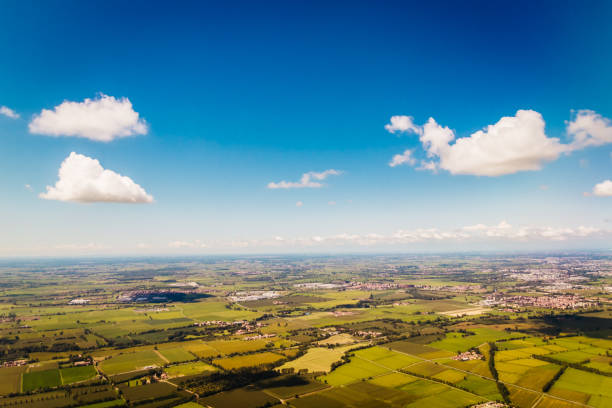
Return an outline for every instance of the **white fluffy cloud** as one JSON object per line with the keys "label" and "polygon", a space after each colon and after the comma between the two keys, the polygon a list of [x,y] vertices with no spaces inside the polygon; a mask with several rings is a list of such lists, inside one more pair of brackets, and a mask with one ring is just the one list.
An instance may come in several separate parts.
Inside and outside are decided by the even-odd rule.
{"label": "white fluffy cloud", "polygon": [[593,189],[593,193],[592,194],[596,196],[601,196],[603,197],[612,196],[612,181],[610,180],[606,180],[602,182],[595,185]]}
{"label": "white fluffy cloud", "polygon": [[[451,145],[439,140],[437,150],[427,149],[434,155],[440,157],[440,167],[454,174],[464,174],[486,176],[496,176],[525,171],[540,169],[543,163],[555,160],[559,155],[567,150],[566,146],[562,145],[557,138],[546,137],[544,121],[539,113],[531,110],[519,110],[514,117],[503,117],[496,124],[490,125],[484,130],[477,131],[468,137],[457,139],[455,143]],[[443,134],[448,132],[433,128],[432,132]],[[428,134],[426,124],[424,137]]]}
{"label": "white fluffy cloud", "polygon": [[38,196],[43,199],[84,203],[103,202],[126,203],[153,203],[153,197],[147,193],[144,189],[129,178],[110,170],[104,169],[100,164],[98,160],[73,152],[62,162],[59,172],[59,179],[54,186],[47,186],[47,191]]}
{"label": "white fluffy cloud", "polygon": [[545,122],[540,114],[532,110],[518,110],[515,116],[502,118],[496,123],[474,133],[468,137],[455,139],[455,134],[450,128],[441,126],[432,117],[418,132],[423,148],[431,160],[422,162],[421,169],[436,170],[440,168],[448,171],[452,174],[460,174],[484,176],[497,176],[519,172],[540,169],[544,163],[557,159],[560,154],[571,150],[570,146],[559,143],[559,139],[547,137],[545,133]]}
{"label": "white fluffy cloud", "polygon": [[0,106],[0,114],[10,118],[12,119],[16,119],[20,117],[20,115],[13,110],[5,106]]}
{"label": "white fluffy cloud", "polygon": [[571,145],[572,149],[581,149],[590,146],[597,146],[612,143],[612,121],[591,110],[579,110],[571,121],[567,121],[567,132],[573,139]]}
{"label": "white fluffy cloud", "polygon": [[333,169],[329,169],[322,172],[312,172],[304,173],[301,178],[300,181],[296,182],[281,181],[277,183],[275,182],[271,182],[266,186],[270,189],[279,189],[302,188],[318,188],[323,187],[324,183],[319,182],[325,180],[328,176],[335,175],[339,175],[343,172]]}
{"label": "white fluffy cloud", "polygon": [[412,150],[408,149],[401,154],[397,154],[393,156],[391,162],[390,160],[389,165],[390,167],[394,167],[405,164],[413,166],[416,162],[416,161],[412,156]]}
{"label": "white fluffy cloud", "polygon": [[421,128],[414,123],[414,119],[410,116],[398,115],[390,117],[390,124],[385,125],[385,129],[391,133],[406,133],[411,132],[419,134],[421,133]]}
{"label": "white fluffy cloud", "polygon": [[130,101],[126,98],[118,98],[101,94],[93,100],[88,98],[81,102],[65,101],[51,110],[43,109],[39,114],[34,116],[29,125],[29,129],[31,133],[53,136],[70,136],[86,138],[95,141],[108,142],[118,138],[146,134],[148,129],[146,122],[139,117],[139,113],[134,110]]}

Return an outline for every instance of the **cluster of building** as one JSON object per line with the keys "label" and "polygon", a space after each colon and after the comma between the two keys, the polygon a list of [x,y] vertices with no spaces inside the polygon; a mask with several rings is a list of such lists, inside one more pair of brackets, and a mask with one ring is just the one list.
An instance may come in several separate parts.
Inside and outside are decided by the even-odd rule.
{"label": "cluster of building", "polygon": [[28,360],[26,359],[21,359],[19,360],[7,361],[1,364],[0,367],[4,368],[7,367],[17,367],[26,365],[28,362]]}
{"label": "cluster of building", "polygon": [[241,320],[230,322],[228,322],[220,320],[209,320],[207,321],[199,322],[195,322],[194,325],[199,327],[208,326],[230,327],[231,326],[243,326],[249,323],[247,322],[249,321]]}
{"label": "cluster of building", "polygon": [[277,335],[272,333],[271,333],[269,334],[261,334],[252,336],[244,337],[243,340],[247,340],[247,341],[264,339],[274,337]]}
{"label": "cluster of building", "polygon": [[446,292],[465,293],[479,293],[487,290],[478,284],[459,285],[449,286],[444,285],[442,286],[438,286],[419,284],[414,285],[406,285],[406,286],[415,288],[423,290],[434,291]]}
{"label": "cluster of building", "polygon": [[334,335],[336,335],[343,331],[345,329],[333,327],[327,327],[320,330],[330,337]]}
{"label": "cluster of building", "polygon": [[274,291],[251,291],[249,292],[237,292],[232,295],[227,297],[227,299],[233,302],[239,302],[254,301],[268,299],[272,299],[280,297],[281,293]]}
{"label": "cluster of building", "polygon": [[562,283],[582,281],[586,280],[586,277],[577,275],[572,275],[568,270],[556,268],[544,268],[542,269],[529,269],[522,271],[512,271],[509,275],[509,277],[517,280],[529,282],[545,282]]}
{"label": "cluster of building", "polygon": [[534,307],[552,309],[571,309],[588,308],[594,306],[593,302],[578,296],[572,295],[544,296],[507,296],[494,294],[489,296],[480,303],[485,306],[501,306],[517,308],[518,307]]}
{"label": "cluster of building", "polygon": [[241,329],[237,330],[234,334],[238,335],[250,333],[259,329],[268,325],[260,322],[253,324],[247,322],[242,325]]}
{"label": "cluster of building", "polygon": [[452,357],[453,360],[463,361],[478,360],[482,359],[482,355],[472,350],[471,350],[461,353],[460,353]]}
{"label": "cluster of building", "polygon": [[167,286],[175,287],[186,288],[192,288],[194,289],[199,287],[199,284],[195,282],[173,282],[175,283],[171,283]]}
{"label": "cluster of building", "polygon": [[353,290],[376,291],[389,290],[396,289],[404,287],[408,286],[395,283],[386,282],[380,283],[382,282],[351,282],[347,287]]}
{"label": "cluster of building", "polygon": [[77,299],[73,299],[68,302],[71,305],[84,305],[90,303],[90,301],[89,299],[79,298],[75,298]]}
{"label": "cluster of building", "polygon": [[[250,333],[268,325],[260,322],[252,323],[245,320],[241,320],[230,322],[223,321],[219,320],[209,320],[211,321],[195,322],[193,326],[203,327],[207,326],[228,327],[226,328],[233,327],[239,329],[233,334],[240,335]],[[265,335],[262,337],[253,336],[253,338],[247,338],[247,340],[253,340],[257,338],[264,338],[273,336],[275,335]]]}
{"label": "cluster of building", "polygon": [[126,303],[133,302],[165,302],[169,300],[171,296],[175,294],[175,292],[168,290],[138,290],[123,294],[117,298],[118,302]]}
{"label": "cluster of building", "polygon": [[347,286],[344,284],[328,283],[314,282],[312,283],[300,283],[292,285],[296,288],[311,290],[318,289],[336,289],[341,288]]}
{"label": "cluster of building", "polygon": [[490,401],[488,402],[487,402],[475,405],[472,405],[471,408],[504,408],[509,407],[507,404],[499,402]]}
{"label": "cluster of building", "polygon": [[380,337],[383,333],[375,331],[357,331],[353,334],[360,337],[365,337],[369,338],[376,337]]}

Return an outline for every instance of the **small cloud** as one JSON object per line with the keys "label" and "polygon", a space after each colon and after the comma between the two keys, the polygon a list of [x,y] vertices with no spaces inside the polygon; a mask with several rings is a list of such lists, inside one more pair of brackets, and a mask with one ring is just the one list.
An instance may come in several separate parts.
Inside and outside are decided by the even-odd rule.
{"label": "small cloud", "polygon": [[72,152],[62,163],[59,170],[59,179],[54,186],[47,186],[47,191],[38,195],[41,199],[86,203],[102,202],[125,203],[152,203],[154,198],[130,178],[103,168],[98,160]]}
{"label": "small cloud", "polygon": [[610,180],[606,180],[602,182],[595,185],[593,189],[592,195],[602,197],[607,197],[612,196],[612,181]]}
{"label": "small cloud", "polygon": [[137,248],[142,249],[147,249],[151,248],[151,245],[146,243],[139,243],[135,246],[137,246]]}
{"label": "small cloud", "polygon": [[275,182],[271,182],[266,186],[270,189],[279,189],[302,188],[319,188],[325,185],[319,181],[325,180],[329,176],[342,174],[342,172],[338,170],[333,169],[329,169],[321,172],[308,172],[303,174],[299,182],[293,182],[281,181],[277,183]]}
{"label": "small cloud", "polygon": [[25,184],[24,186],[26,190],[30,191],[34,191],[33,190],[30,184]]}
{"label": "small cloud", "polygon": [[414,118],[410,116],[401,115],[391,116],[389,124],[385,125],[385,129],[392,134],[397,133],[408,133],[410,132],[418,134],[422,134],[422,128],[414,123]]}
{"label": "small cloud", "polygon": [[336,201],[330,201],[329,200],[328,205],[333,206],[337,204]]}
{"label": "small cloud", "polygon": [[5,106],[0,106],[0,115],[2,115],[12,119],[16,119],[20,117],[20,115],[13,110]]}
{"label": "small cloud", "polygon": [[393,156],[391,161],[387,164],[391,167],[395,167],[397,166],[406,164],[407,165],[413,166],[416,164],[416,160],[412,157],[413,150],[407,149],[401,154],[397,154]]}
{"label": "small cloud", "polygon": [[43,109],[39,114],[35,116],[29,124],[30,133],[52,136],[71,136],[85,138],[96,141],[107,142],[120,138],[146,134],[148,130],[146,122],[139,117],[139,113],[134,110],[128,98],[120,98],[99,94],[97,98],[93,99],[86,98],[83,102],[77,102],[65,101],[51,110]]}
{"label": "small cloud", "polygon": [[580,159],[579,162],[579,166],[582,168],[588,168],[589,166],[589,160],[587,159]]}
{"label": "small cloud", "polygon": [[574,138],[570,146],[574,150],[581,149],[590,146],[600,146],[606,144],[612,143],[612,121],[591,110],[583,109],[585,110],[578,110],[572,120],[566,122],[567,128],[567,134]]}
{"label": "small cloud", "polygon": [[541,185],[540,184],[539,189],[544,191],[549,190],[550,187],[547,185]]}
{"label": "small cloud", "polygon": [[295,207],[301,207],[303,206],[303,202],[301,201],[297,201],[295,205],[297,206]]}
{"label": "small cloud", "polygon": [[433,161],[428,161],[422,160],[419,167],[417,167],[417,170],[421,170],[430,171],[433,173],[437,173],[438,169],[438,163],[432,160]]}

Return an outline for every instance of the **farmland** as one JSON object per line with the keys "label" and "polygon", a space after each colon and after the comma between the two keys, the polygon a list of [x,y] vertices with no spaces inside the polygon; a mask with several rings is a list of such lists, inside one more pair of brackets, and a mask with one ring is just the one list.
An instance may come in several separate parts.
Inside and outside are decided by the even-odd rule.
{"label": "farmland", "polygon": [[[572,291],[594,301],[592,309],[561,310],[532,307],[509,312],[507,303],[494,304],[495,299],[540,295],[538,284],[530,285],[516,277],[518,271],[528,274],[547,264],[544,258],[524,259],[448,258],[358,258],[266,259],[251,260],[171,261],[164,263],[127,263],[68,265],[50,275],[35,269],[12,266],[2,269],[6,287],[0,288],[0,359],[0,407],[44,408],[136,406],[143,407],[261,407],[265,405],[299,407],[437,407],[460,408],[494,400],[522,408],[565,407],[605,407],[611,405],[612,311],[607,296],[596,289],[612,280],[606,276],[592,276],[572,258],[559,263],[586,288]],[[597,263],[600,271],[612,270],[612,261],[590,259],[583,264]],[[68,304],[76,290],[90,302],[79,305]],[[176,292],[177,301],[150,301],[155,297],[173,297]]]}

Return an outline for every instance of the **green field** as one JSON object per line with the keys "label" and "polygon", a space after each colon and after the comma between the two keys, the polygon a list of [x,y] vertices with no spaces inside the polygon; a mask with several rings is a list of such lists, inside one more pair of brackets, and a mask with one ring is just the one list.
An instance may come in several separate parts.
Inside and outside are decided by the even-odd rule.
{"label": "green field", "polygon": [[60,373],[63,385],[87,380],[95,376],[97,373],[95,369],[91,364],[87,366],[74,367],[64,368],[60,369]]}
{"label": "green field", "polygon": [[355,352],[355,356],[362,359],[375,362],[377,364],[392,369],[399,369],[410,365],[414,363],[422,361],[420,358],[415,357],[405,354],[396,352],[384,347],[371,347],[373,348],[362,349]]}
{"label": "green field", "polygon": [[203,362],[197,361],[198,362],[193,362],[175,365],[169,366],[163,370],[168,374],[169,377],[174,377],[194,375],[199,374],[205,372],[209,372],[216,371],[217,368],[208,364]]}
{"label": "green field", "polygon": [[106,408],[117,407],[121,407],[125,406],[125,401],[121,399],[116,399],[118,400],[114,400],[96,403],[88,405],[81,406],[81,408]]}
{"label": "green field", "polygon": [[112,375],[126,372],[139,370],[147,367],[156,366],[163,366],[166,362],[153,350],[144,350],[139,352],[124,354],[120,354],[101,362],[99,366],[104,373],[108,375]]}
{"label": "green field", "polygon": [[271,352],[262,352],[253,354],[222,358],[213,360],[213,364],[217,365],[226,370],[238,369],[245,367],[252,367],[273,364],[285,357]]}
{"label": "green field", "polygon": [[336,386],[349,384],[363,379],[367,379],[391,371],[391,369],[367,361],[362,359],[353,357],[349,363],[342,365],[327,375],[320,377],[321,380],[328,384]]}
{"label": "green field", "polygon": [[189,361],[193,360],[196,358],[194,355],[180,347],[176,347],[174,348],[165,349],[160,349],[159,352],[163,357],[167,359],[169,363],[177,363]]}
{"label": "green field", "polygon": [[264,340],[254,340],[250,341],[236,340],[220,340],[216,341],[207,342],[207,345],[218,351],[218,353],[223,354],[243,353],[261,350],[265,348],[268,342]]}
{"label": "green field", "polygon": [[18,393],[21,388],[21,381],[22,383],[21,375],[25,370],[25,366],[19,366],[17,367],[8,367],[0,368],[0,395],[5,395],[13,393]]}
{"label": "green field", "polygon": [[232,408],[236,407],[247,408],[258,408],[266,405],[270,406],[278,401],[277,399],[261,391],[244,388],[219,393],[208,397],[201,398],[200,402],[206,406],[209,406],[215,408]]}
{"label": "green field", "polygon": [[560,378],[556,382],[551,390],[551,394],[555,395],[562,394],[568,391],[581,394],[588,394],[588,404],[600,408],[612,406],[612,377],[608,377],[578,370],[569,367]]}
{"label": "green field", "polygon": [[476,347],[488,342],[515,337],[520,337],[520,335],[512,333],[511,334],[492,329],[484,328],[473,328],[468,331],[473,332],[476,334],[452,333],[448,333],[444,339],[429,344],[429,346],[440,349],[452,352],[462,352],[467,350],[472,347]]}
{"label": "green field", "polygon": [[339,361],[344,353],[355,347],[353,346],[343,346],[331,349],[320,347],[315,347],[309,348],[306,354],[294,360],[288,362],[281,366],[280,369],[290,368],[294,368],[296,372],[300,370],[308,370],[308,372],[328,372],[334,362]]}
{"label": "green field", "polygon": [[38,389],[42,389],[60,386],[62,384],[59,371],[58,369],[54,369],[50,370],[25,373],[23,375],[23,381],[22,388],[24,392],[32,391]]}

